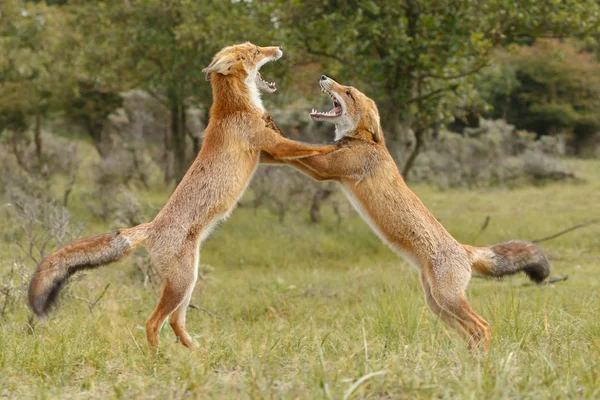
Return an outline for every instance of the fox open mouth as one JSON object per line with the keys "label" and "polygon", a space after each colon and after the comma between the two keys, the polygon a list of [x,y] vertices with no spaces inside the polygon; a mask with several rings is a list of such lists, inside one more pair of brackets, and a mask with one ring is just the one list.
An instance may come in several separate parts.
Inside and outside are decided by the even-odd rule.
{"label": "fox open mouth", "polygon": [[333,119],[338,117],[342,115],[343,111],[342,105],[340,103],[333,94],[326,90],[327,89],[322,89],[322,91],[328,94],[331,98],[333,102],[333,109],[327,112],[323,112],[313,109],[310,115],[313,120],[324,120]]}
{"label": "fox open mouth", "polygon": [[256,80],[257,86],[260,90],[265,92],[272,93],[276,91],[277,90],[276,85],[274,82],[268,82],[263,79],[262,76],[259,71],[257,71]]}

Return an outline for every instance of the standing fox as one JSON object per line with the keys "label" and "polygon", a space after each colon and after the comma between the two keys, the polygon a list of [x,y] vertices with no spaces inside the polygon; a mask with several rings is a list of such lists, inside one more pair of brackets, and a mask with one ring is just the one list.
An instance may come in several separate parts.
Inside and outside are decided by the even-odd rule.
{"label": "standing fox", "polygon": [[365,220],[384,242],[399,254],[418,267],[426,301],[431,310],[466,339],[470,349],[481,345],[488,350],[490,341],[490,325],[472,309],[467,300],[465,292],[473,270],[485,275],[499,277],[524,271],[534,282],[541,282],[549,275],[550,267],[548,260],[537,246],[531,243],[517,240],[482,248],[460,244],[452,237],[406,185],[385,145],[377,107],[373,101],[353,87],[343,86],[323,75],[320,81],[321,88],[333,99],[333,109],[328,112],[313,111],[310,115],[314,120],[333,122],[336,128],[335,135],[338,150],[329,153],[291,161],[278,161],[268,154],[261,156],[264,163],[288,163],[317,180],[333,180],[339,182],[350,201]]}
{"label": "standing fox", "polygon": [[161,297],[155,309],[146,322],[146,334],[150,345],[157,346],[160,329],[169,315],[171,328],[184,346],[191,347],[193,342],[185,329],[186,312],[197,277],[200,245],[218,222],[228,217],[247,186],[259,162],[261,151],[267,152],[273,159],[291,159],[326,153],[335,149],[334,145],[312,146],[287,139],[268,127],[262,117],[265,111],[260,98],[260,91],[272,92],[276,90],[275,84],[264,81],[258,71],[265,63],[279,59],[283,53],[281,47],[258,47],[249,43],[224,48],[216,54],[211,64],[203,70],[211,82],[213,93],[213,103],[201,150],[167,203],[152,222],[106,234],[77,240],[48,256],[39,266],[29,285],[29,303],[34,313],[41,317],[47,313],[67,279],[78,271],[94,268],[123,259],[140,245],[145,245],[149,252],[153,265],[163,282]]}

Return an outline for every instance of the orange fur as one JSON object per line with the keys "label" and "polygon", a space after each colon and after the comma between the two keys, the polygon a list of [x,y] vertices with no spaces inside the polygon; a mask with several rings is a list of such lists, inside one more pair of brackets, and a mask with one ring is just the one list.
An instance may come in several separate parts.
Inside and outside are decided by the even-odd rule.
{"label": "orange fur", "polygon": [[261,151],[277,159],[292,159],[331,152],[336,146],[314,146],[292,141],[266,126],[263,116],[264,111],[258,90],[274,91],[274,86],[263,81],[257,72],[263,64],[281,58],[282,50],[278,47],[259,47],[249,43],[223,48],[205,70],[213,88],[213,103],[201,150],[167,203],[152,222],[110,234],[78,240],[52,254],[41,263],[31,281],[29,291],[30,305],[37,315],[44,316],[69,276],[81,269],[97,267],[123,258],[139,245],[145,245],[149,252],[153,265],[163,282],[162,294],[156,308],[146,322],[147,339],[152,346],[157,346],[159,330],[170,315],[170,324],[183,345],[191,347],[193,342],[185,329],[186,312],[197,277],[200,244],[210,233],[212,228],[229,215],[247,186],[258,164]]}
{"label": "orange fur", "polygon": [[[457,330],[468,342],[470,348],[481,346],[487,350],[490,342],[490,325],[471,308],[465,294],[471,275],[472,268],[488,275],[499,276],[524,271],[537,281],[543,280],[549,274],[549,265],[542,252],[529,242],[515,241],[486,248],[477,248],[460,244],[452,237],[406,185],[386,147],[379,120],[379,113],[374,102],[355,88],[341,85],[324,75],[320,82],[323,89],[333,98],[335,108],[327,113],[311,112],[313,119],[333,122],[336,126],[337,150],[326,154],[286,162],[318,180],[334,180],[340,184],[351,202],[373,229],[392,249],[415,265],[419,270],[426,301],[431,310],[450,326]],[[263,155],[264,162],[283,163],[267,155]]]}

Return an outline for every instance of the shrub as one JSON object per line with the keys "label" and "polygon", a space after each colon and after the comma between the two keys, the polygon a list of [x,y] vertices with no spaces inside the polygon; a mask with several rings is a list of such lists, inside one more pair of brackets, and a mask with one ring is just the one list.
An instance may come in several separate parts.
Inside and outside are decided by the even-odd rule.
{"label": "shrub", "polygon": [[540,183],[546,180],[558,180],[574,178],[573,174],[564,168],[556,156],[561,154],[565,147],[560,137],[548,137],[535,141],[535,134],[517,130],[512,126],[501,120],[493,121],[482,120],[480,128],[466,129],[465,136],[443,130],[436,140],[431,140],[417,160],[410,174],[410,179],[429,182],[442,187],[452,187],[459,186],[476,187],[496,185],[514,185],[519,182]]}
{"label": "shrub", "polygon": [[600,132],[600,63],[594,55],[578,49],[576,42],[569,40],[539,39],[531,46],[511,46],[509,50],[498,53],[495,64],[484,73],[479,81],[478,87],[483,98],[494,107],[487,115],[493,118],[503,118],[520,129],[530,130],[539,136],[566,133],[571,135],[571,143],[574,151],[581,153],[591,143],[596,143],[589,138],[597,136]]}
{"label": "shrub", "polygon": [[11,255],[5,259],[0,259],[0,318],[3,318],[17,307],[26,307],[27,288],[31,275],[41,261],[52,251],[66,244],[80,235],[81,231],[80,227],[74,223],[71,215],[66,208],[54,202],[29,196],[22,193],[13,193],[9,202],[3,205],[3,219],[7,228],[4,230],[2,240],[12,245],[7,247]]}
{"label": "shrub", "polygon": [[71,181],[63,195],[63,203],[66,203],[80,165],[80,157],[77,145],[65,138],[49,134],[42,134],[43,149],[41,166],[36,155],[35,145],[25,137],[19,138],[17,142],[7,143],[0,143],[0,169],[7,172],[0,175],[0,194],[7,193],[9,197],[16,194],[24,194],[38,198],[45,198],[49,201],[53,200],[50,188],[51,182],[50,177],[56,174],[68,175]]}

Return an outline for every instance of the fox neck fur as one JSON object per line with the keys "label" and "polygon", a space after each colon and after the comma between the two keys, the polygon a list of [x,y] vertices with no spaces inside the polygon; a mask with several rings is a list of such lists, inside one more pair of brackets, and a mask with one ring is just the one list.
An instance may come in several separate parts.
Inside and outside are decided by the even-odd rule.
{"label": "fox neck fur", "polygon": [[259,90],[256,84],[256,80],[249,75],[245,77],[227,76],[219,74],[214,74],[211,78],[211,84],[213,92],[213,104],[210,111],[210,120],[218,120],[229,114],[244,112],[252,112],[259,116],[264,112],[264,107],[261,99]]}

